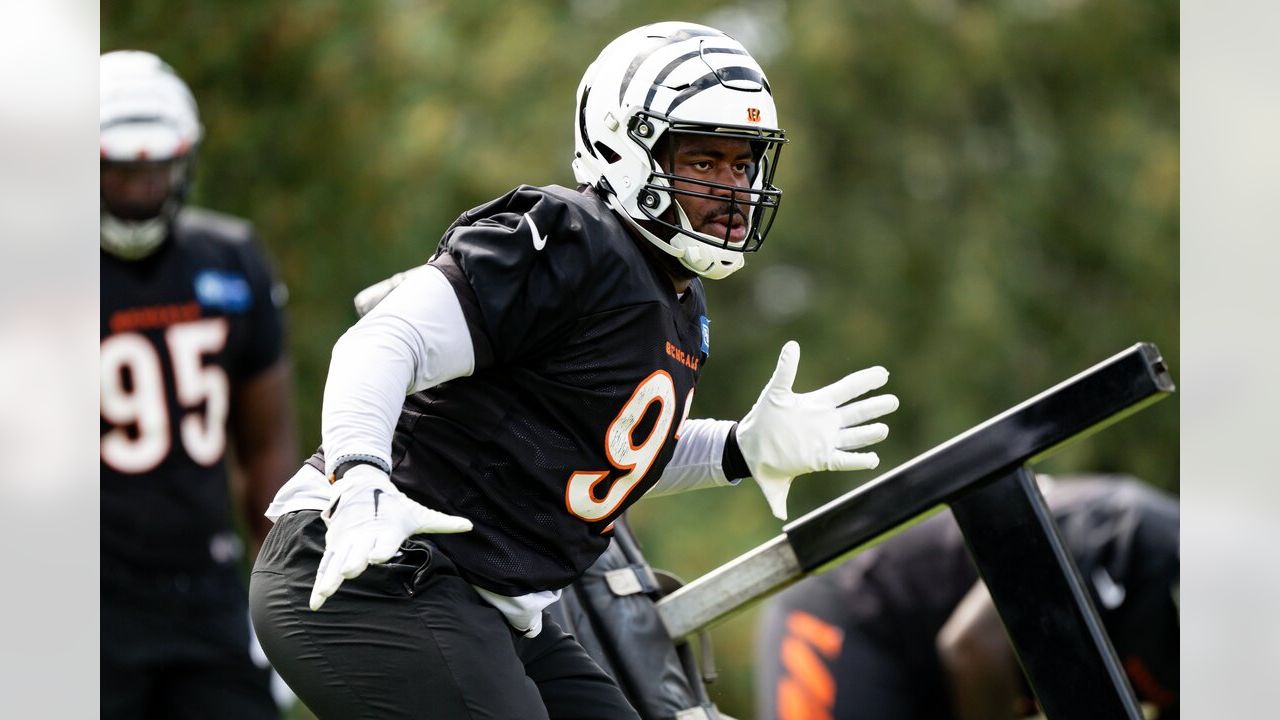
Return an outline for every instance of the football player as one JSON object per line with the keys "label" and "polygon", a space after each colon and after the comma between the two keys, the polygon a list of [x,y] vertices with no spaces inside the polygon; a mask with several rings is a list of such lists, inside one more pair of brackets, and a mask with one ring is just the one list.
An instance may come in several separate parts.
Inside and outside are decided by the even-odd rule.
{"label": "football player", "polygon": [[[827,573],[804,580],[768,602],[761,616],[756,668],[757,718],[776,720],[843,720],[868,717],[898,720],[1000,720],[1036,714],[1034,704],[992,600],[968,557],[961,532],[949,513],[942,513],[860,554]],[[1178,504],[1176,499],[1132,478],[1103,476],[1053,479],[1041,477],[1041,488],[1137,696],[1166,720],[1178,717],[1179,664],[1178,581]]]}
{"label": "football player", "polygon": [[334,346],[322,405],[323,448],[283,487],[268,512],[276,522],[255,567],[250,592],[256,629],[272,662],[307,705],[321,717],[637,718],[617,686],[543,610],[606,549],[614,520],[643,495],[729,485],[752,475],[779,518],[793,476],[814,471],[866,469],[878,464],[875,452],[854,452],[887,437],[886,425],[868,422],[897,408],[892,394],[854,400],[887,382],[887,371],[874,366],[811,393],[792,392],[800,347],[788,342],[759,401],[740,422],[689,418],[697,382],[709,359],[711,338],[702,279],[727,277],[763,244],[782,194],[773,181],[783,137],[767,78],[743,45],[713,28],[668,21],[627,32],[607,46],[583,76],[574,110],[576,188],[522,186],[465,214],[447,230],[428,264],[409,273]]}
{"label": "football player", "polygon": [[[251,657],[242,542],[236,532],[234,494],[253,544],[260,544],[270,526],[261,514],[298,457],[280,303],[284,300],[246,221],[184,205],[201,132],[196,103],[184,82],[154,54],[119,50],[100,58],[101,250],[101,709],[103,718],[276,718],[263,656]],[[227,464],[229,441],[244,484],[242,492],[232,493]]]}

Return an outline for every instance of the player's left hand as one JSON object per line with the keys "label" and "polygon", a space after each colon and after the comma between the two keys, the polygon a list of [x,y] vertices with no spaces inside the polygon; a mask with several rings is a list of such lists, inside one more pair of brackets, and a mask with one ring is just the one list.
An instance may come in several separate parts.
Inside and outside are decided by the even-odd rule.
{"label": "player's left hand", "polygon": [[830,385],[808,393],[793,393],[792,388],[798,366],[800,350],[798,343],[789,340],[782,349],[775,372],[750,411],[739,423],[736,432],[741,453],[776,517],[786,520],[786,499],[792,479],[798,475],[818,471],[849,471],[875,468],[880,460],[875,452],[849,452],[879,442],[888,436],[888,427],[885,423],[862,424],[898,409],[899,401],[895,395],[885,394],[854,402],[849,401],[886,384],[888,371],[878,366],[855,372]]}
{"label": "player's left hand", "polygon": [[371,564],[386,563],[410,535],[425,533],[455,533],[472,530],[472,524],[469,520],[430,509],[412,500],[393,485],[385,472],[369,465],[357,465],[349,470],[334,486],[333,501],[321,516],[327,525],[325,552],[320,562],[309,603],[311,610],[318,610],[345,580],[357,577]]}

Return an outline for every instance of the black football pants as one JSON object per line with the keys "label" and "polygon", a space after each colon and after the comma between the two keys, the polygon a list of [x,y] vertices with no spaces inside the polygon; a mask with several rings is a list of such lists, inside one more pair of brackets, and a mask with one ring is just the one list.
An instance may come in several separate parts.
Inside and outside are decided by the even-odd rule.
{"label": "black football pants", "polygon": [[250,585],[250,603],[255,630],[272,664],[297,695],[321,720],[367,718],[631,720],[639,718],[611,678],[545,612],[542,632],[532,639],[521,636],[457,574],[454,564],[423,536],[412,537],[389,563],[371,566],[357,578],[345,582],[320,610],[313,613],[307,605],[324,545],[325,526],[316,511],[299,511],[280,518],[260,551]]}

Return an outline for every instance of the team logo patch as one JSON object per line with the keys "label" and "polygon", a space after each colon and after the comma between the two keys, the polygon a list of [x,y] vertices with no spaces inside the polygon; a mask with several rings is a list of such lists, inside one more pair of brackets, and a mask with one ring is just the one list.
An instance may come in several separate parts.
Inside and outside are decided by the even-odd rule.
{"label": "team logo patch", "polygon": [[709,330],[710,321],[707,316],[701,315],[699,319],[701,330],[701,351],[705,356],[709,356],[710,331]]}
{"label": "team logo patch", "polygon": [[252,293],[248,281],[242,274],[220,270],[205,270],[198,273],[194,280],[194,289],[197,300],[203,307],[221,310],[227,312],[245,312],[252,304]]}

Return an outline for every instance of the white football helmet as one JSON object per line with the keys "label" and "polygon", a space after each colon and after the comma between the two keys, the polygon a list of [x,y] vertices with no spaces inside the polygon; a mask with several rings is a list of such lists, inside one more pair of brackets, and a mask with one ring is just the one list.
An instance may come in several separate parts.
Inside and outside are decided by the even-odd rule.
{"label": "white football helmet", "polygon": [[195,99],[187,86],[167,64],[151,53],[139,51],[114,51],[100,56],[100,158],[103,163],[168,163],[171,174],[168,196],[151,217],[122,217],[113,213],[105,196],[100,198],[101,218],[101,244],[103,249],[126,259],[137,259],[150,253],[164,240],[170,224],[188,190],[192,161],[202,133]]}
{"label": "white football helmet", "polygon": [[[712,279],[722,278],[744,266],[744,253],[756,251],[766,238],[782,194],[772,183],[785,133],[779,128],[770,86],[760,67],[741,44],[716,29],[686,22],[664,22],[633,29],[607,45],[583,76],[577,92],[574,171],[577,181],[595,186],[615,211],[651,242],[697,275]],[[669,133],[699,134],[750,141],[755,159],[750,190],[697,180],[707,193],[674,188],[671,181],[681,179],[662,167],[653,155],[654,146]],[[673,196],[677,194],[710,198],[712,189],[735,190],[731,212],[740,212],[748,221],[746,237],[736,241],[696,231]]]}

